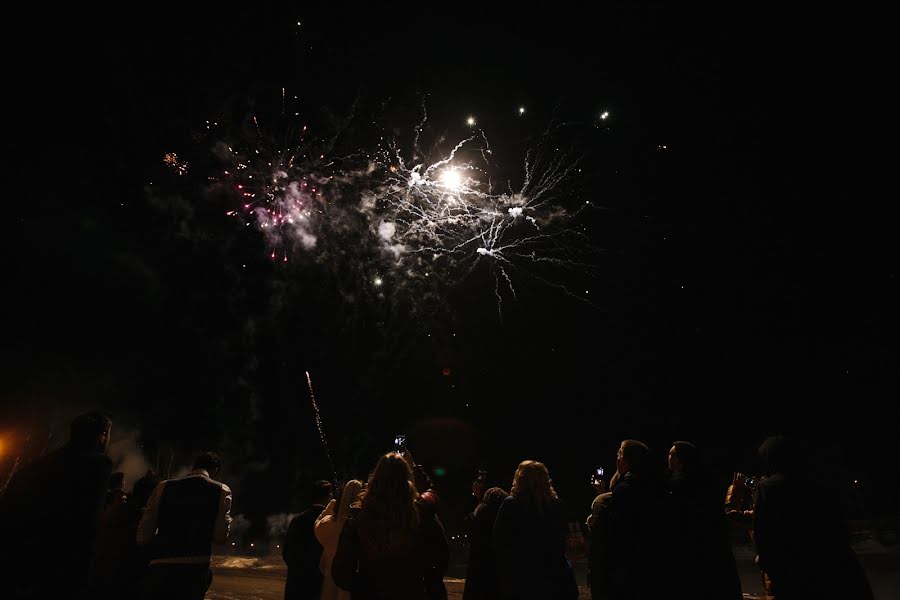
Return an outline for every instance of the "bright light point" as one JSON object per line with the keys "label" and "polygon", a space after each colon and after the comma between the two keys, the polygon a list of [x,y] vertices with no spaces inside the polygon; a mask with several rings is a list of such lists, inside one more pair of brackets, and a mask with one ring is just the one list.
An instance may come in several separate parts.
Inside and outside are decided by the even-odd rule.
{"label": "bright light point", "polygon": [[457,191],[461,189],[463,184],[462,176],[459,171],[452,169],[448,169],[443,171],[440,177],[441,184],[452,191]]}
{"label": "bright light point", "polygon": [[525,108],[523,107],[519,107],[518,112],[519,115],[524,115],[525,111]]}
{"label": "bright light point", "polygon": [[510,216],[514,218],[519,217],[522,215],[523,211],[522,207],[513,207],[508,209]]}
{"label": "bright light point", "polygon": [[609,114],[609,112],[608,111],[604,111],[600,116],[600,117],[602,120],[606,120],[608,118]]}
{"label": "bright light point", "polygon": [[379,277],[376,277],[373,281],[374,285],[376,286],[380,286],[383,284],[383,280]]}
{"label": "bright light point", "polygon": [[469,116],[466,121],[467,125],[472,126],[474,126],[476,124],[476,120],[474,116]]}

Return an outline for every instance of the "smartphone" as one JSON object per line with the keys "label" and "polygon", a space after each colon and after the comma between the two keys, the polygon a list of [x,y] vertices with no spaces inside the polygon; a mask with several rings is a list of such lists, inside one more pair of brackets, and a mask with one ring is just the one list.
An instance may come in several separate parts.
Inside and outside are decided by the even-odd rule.
{"label": "smartphone", "polygon": [[601,482],[603,478],[604,474],[604,469],[601,467],[597,467],[592,475],[591,480],[592,484],[597,484]]}
{"label": "smartphone", "polygon": [[756,484],[756,479],[751,476],[747,476],[745,479],[745,486],[752,489]]}
{"label": "smartphone", "polygon": [[395,435],[394,444],[395,451],[402,453],[406,451],[406,436],[402,434]]}

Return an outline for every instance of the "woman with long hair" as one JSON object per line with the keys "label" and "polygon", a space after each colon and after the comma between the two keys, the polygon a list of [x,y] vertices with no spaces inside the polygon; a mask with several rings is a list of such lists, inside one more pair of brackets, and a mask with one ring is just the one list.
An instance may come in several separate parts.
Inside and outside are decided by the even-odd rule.
{"label": "woman with long hair", "polygon": [[350,593],[337,586],[331,576],[331,568],[341,532],[351,511],[351,506],[356,503],[363,488],[363,482],[356,480],[351,480],[346,483],[340,496],[340,503],[333,499],[320,517],[316,520],[314,530],[316,538],[323,548],[320,563],[320,568],[323,578],[321,600],[350,600]]}
{"label": "woman with long hair", "polygon": [[567,526],[562,506],[552,485],[548,470],[544,464],[533,460],[525,460],[518,467],[511,487],[511,495],[504,500],[498,513],[493,532],[500,569],[503,600],[534,600],[551,598],[563,600],[574,600],[579,595],[573,571],[565,555],[565,545]]}
{"label": "woman with long hair", "polygon": [[332,578],[338,586],[352,592],[354,600],[422,600],[434,598],[436,594],[426,591],[436,589],[428,583],[442,576],[447,566],[448,547],[442,527],[435,517],[422,511],[417,504],[418,495],[409,466],[401,454],[393,452],[381,457],[358,504],[358,509],[345,523],[332,565]]}

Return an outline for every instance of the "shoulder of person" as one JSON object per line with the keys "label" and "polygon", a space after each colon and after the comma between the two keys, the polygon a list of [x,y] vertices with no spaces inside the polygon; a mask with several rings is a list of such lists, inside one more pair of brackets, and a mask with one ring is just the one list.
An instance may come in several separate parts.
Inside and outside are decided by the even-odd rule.
{"label": "shoulder of person", "polygon": [[223,482],[213,479],[209,477],[205,477],[208,481],[216,486],[221,488],[223,492],[230,494],[232,491],[228,485]]}

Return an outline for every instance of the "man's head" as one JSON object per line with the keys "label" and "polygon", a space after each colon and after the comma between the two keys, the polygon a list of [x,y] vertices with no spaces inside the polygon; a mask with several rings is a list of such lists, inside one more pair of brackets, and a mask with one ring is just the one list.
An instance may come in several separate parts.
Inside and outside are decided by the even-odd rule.
{"label": "man's head", "polygon": [[201,469],[207,471],[210,477],[214,477],[219,473],[221,466],[221,460],[218,454],[214,452],[203,452],[195,459],[193,467],[194,470]]}
{"label": "man's head", "polygon": [[697,448],[692,443],[684,441],[676,441],[670,449],[668,456],[668,462],[669,470],[674,473],[680,473],[694,469],[697,462]]}
{"label": "man's head", "polygon": [[617,472],[622,476],[630,472],[637,474],[643,473],[647,468],[649,460],[649,448],[643,443],[637,440],[627,439],[622,442],[617,454]]}
{"label": "man's head", "polygon": [[105,453],[108,447],[112,420],[105,414],[97,411],[93,411],[77,416],[70,425],[70,437],[69,444],[79,450],[94,451]]}
{"label": "man's head", "polygon": [[492,487],[487,490],[484,495],[482,501],[485,504],[492,506],[499,507],[509,494],[503,489],[499,487]]}
{"label": "man's head", "polygon": [[332,486],[331,482],[324,480],[320,480],[315,482],[311,485],[309,493],[312,504],[317,505],[325,505],[333,498],[332,491]]}

